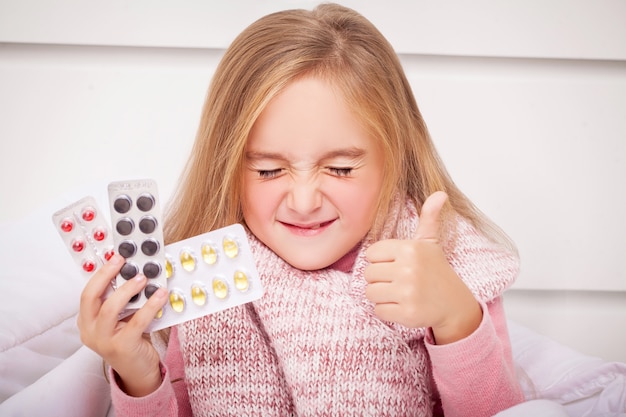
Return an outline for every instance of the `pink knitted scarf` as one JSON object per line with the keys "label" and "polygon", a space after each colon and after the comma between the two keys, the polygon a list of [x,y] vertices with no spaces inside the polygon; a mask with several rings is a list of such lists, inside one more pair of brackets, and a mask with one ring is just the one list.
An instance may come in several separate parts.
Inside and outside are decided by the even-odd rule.
{"label": "pink knitted scarf", "polygon": [[[371,242],[367,238],[361,246],[351,274],[329,269],[309,272],[293,268],[250,235],[252,248],[266,293],[259,301],[192,321],[178,327],[191,405],[195,416],[232,415],[242,416],[303,415],[317,416],[380,415],[431,416],[433,391],[429,361],[424,342],[425,329],[412,329],[379,320],[373,313],[373,307],[364,295],[366,284],[362,274],[367,263],[363,254]],[[444,249],[453,267],[479,299],[488,301],[498,296],[515,276],[517,263],[514,257],[502,254],[502,250],[482,237],[466,222],[460,219],[453,236],[444,241]],[[385,226],[383,237],[407,239],[413,236],[418,220],[414,204],[398,204]],[[475,256],[482,262],[473,262]]]}

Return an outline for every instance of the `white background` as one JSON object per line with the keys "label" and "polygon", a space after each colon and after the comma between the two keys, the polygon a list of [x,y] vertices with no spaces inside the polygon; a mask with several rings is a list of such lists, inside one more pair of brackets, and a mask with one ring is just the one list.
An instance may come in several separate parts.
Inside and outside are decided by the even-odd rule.
{"label": "white background", "polygon": [[[439,151],[459,186],[517,242],[522,259],[522,273],[513,290],[506,294],[509,317],[585,352],[626,362],[626,59],[626,1],[524,1],[360,1],[343,1],[372,20],[396,47]],[[107,2],[0,0],[0,221],[14,221],[53,202],[79,198],[107,181],[143,177],[156,178],[165,199],[172,192],[191,146],[208,83],[221,54],[237,33],[259,16],[278,9],[314,6],[314,1],[111,1]]]}

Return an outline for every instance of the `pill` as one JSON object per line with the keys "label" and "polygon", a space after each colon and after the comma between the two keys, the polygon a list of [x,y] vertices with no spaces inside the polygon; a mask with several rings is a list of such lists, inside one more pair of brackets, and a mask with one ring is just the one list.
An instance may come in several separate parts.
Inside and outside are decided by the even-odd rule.
{"label": "pill", "polygon": [[144,265],[143,270],[144,275],[148,278],[151,279],[155,278],[159,276],[161,272],[161,267],[158,263],[151,261],[149,261]]}
{"label": "pill", "polygon": [[220,299],[225,299],[228,295],[228,287],[226,283],[221,279],[219,278],[215,278],[212,283],[213,291],[216,297]]}
{"label": "pill", "polygon": [[239,291],[244,292],[248,290],[249,286],[249,281],[247,276],[243,271],[237,270],[234,275],[234,282],[235,286]]}
{"label": "pill", "polygon": [[96,263],[91,259],[87,259],[83,261],[82,267],[84,271],[88,272],[92,272],[94,271],[96,267]]}
{"label": "pill", "polygon": [[165,264],[166,278],[168,278],[168,279],[172,277],[174,273],[174,270],[172,262],[171,263],[170,259],[166,259]]}
{"label": "pill", "polygon": [[139,229],[145,234],[150,234],[154,232],[156,228],[157,224],[156,220],[154,217],[150,216],[143,216],[139,223]]}
{"label": "pill", "polygon": [[103,228],[98,228],[94,230],[93,235],[94,240],[99,241],[97,242],[103,241],[106,237],[106,230]]}
{"label": "pill", "polygon": [[186,271],[191,272],[195,270],[196,265],[196,261],[194,257],[189,251],[185,250],[183,250],[180,254],[180,261],[181,265]]}
{"label": "pill", "polygon": [[115,253],[114,250],[110,249],[104,253],[104,257],[107,261],[111,259]]}
{"label": "pill", "polygon": [[72,249],[76,252],[82,252],[84,249],[85,248],[85,244],[83,240],[76,238],[78,239],[74,239],[71,244]]}
{"label": "pill", "polygon": [[217,261],[217,253],[216,249],[210,244],[206,243],[204,244],[203,244],[201,248],[202,258],[206,264],[211,265],[215,264]]}
{"label": "pill", "polygon": [[159,320],[158,319],[162,318],[163,314],[163,309],[162,308],[160,309],[159,310],[155,315],[154,318],[155,319]]}
{"label": "pill", "polygon": [[95,210],[91,207],[87,207],[83,209],[82,213],[82,217],[84,221],[88,222],[92,221],[95,217]]}
{"label": "pill", "polygon": [[69,219],[65,219],[61,222],[60,227],[63,232],[70,233],[73,229],[73,222]]}
{"label": "pill", "polygon": [[142,253],[143,253],[148,256],[153,256],[160,251],[159,243],[154,239],[151,238],[144,241],[141,246]]}
{"label": "pill", "polygon": [[207,294],[205,290],[201,285],[197,284],[193,284],[191,288],[191,296],[192,300],[195,304],[199,306],[203,306],[206,304],[207,298]]}
{"label": "pill", "polygon": [[114,200],[113,207],[116,212],[122,214],[127,213],[130,209],[132,205],[132,202],[129,196],[125,195],[120,195],[122,196],[119,196]]}
{"label": "pill", "polygon": [[123,218],[119,220],[118,221],[116,225],[116,229],[119,234],[123,236],[127,236],[133,232],[134,228],[134,223],[132,219],[128,218]]}
{"label": "pill", "polygon": [[224,252],[229,258],[233,258],[237,257],[239,250],[237,243],[234,239],[227,237],[226,236],[223,240],[223,246]]}
{"label": "pill", "polygon": [[136,253],[136,246],[134,242],[132,241],[126,240],[119,244],[118,250],[119,254],[123,256],[125,258],[129,258],[135,255]]}
{"label": "pill", "polygon": [[137,198],[137,206],[141,211],[145,212],[149,211],[154,207],[155,201],[153,196],[149,194],[143,194]]}
{"label": "pill", "polygon": [[159,286],[150,284],[149,286],[148,284],[144,290],[144,293],[147,299],[148,298],[149,298],[158,290]]}
{"label": "pill", "polygon": [[171,306],[174,311],[180,313],[184,311],[185,307],[185,302],[184,298],[179,292],[175,291],[171,291],[169,297],[169,301]]}
{"label": "pill", "polygon": [[135,264],[128,262],[127,261],[122,267],[120,271],[120,275],[125,279],[127,280],[132,278],[136,276],[139,272],[138,268]]}

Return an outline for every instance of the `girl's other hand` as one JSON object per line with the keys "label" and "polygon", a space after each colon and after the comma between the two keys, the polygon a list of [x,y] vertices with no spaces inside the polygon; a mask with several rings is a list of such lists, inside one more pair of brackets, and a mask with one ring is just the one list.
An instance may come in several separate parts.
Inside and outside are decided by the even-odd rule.
{"label": "girl's other hand", "polygon": [[111,281],[119,271],[125,262],[124,258],[116,254],[90,279],[82,292],[77,322],[82,342],[101,356],[117,373],[120,379],[121,388],[131,396],[145,396],[158,388],[161,382],[160,358],[144,331],[167,299],[167,291],[162,288],[155,292],[143,307],[131,316],[119,322],[118,317],[132,297],[145,287],[147,279],[140,274],[125,283],[103,301],[103,296]]}
{"label": "girl's other hand", "polygon": [[423,205],[415,238],[411,240],[385,240],[374,243],[367,251],[366,256],[370,263],[365,270],[365,278],[368,283],[366,290],[366,297],[375,304],[375,313],[380,319],[398,323],[408,327],[431,327],[437,344],[447,344],[468,336],[478,327],[482,318],[482,311],[480,305],[471,292],[448,263],[440,243],[440,219],[441,211],[448,197],[444,192],[437,192],[428,197]]}

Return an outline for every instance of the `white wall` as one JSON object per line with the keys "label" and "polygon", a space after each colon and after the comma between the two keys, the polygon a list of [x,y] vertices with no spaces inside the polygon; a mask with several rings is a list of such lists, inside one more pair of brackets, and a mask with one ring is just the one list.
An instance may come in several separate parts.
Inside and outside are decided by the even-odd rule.
{"label": "white wall", "polygon": [[[343,1],[369,17],[396,46],[443,159],[461,188],[517,241],[522,258],[522,273],[513,290],[506,294],[509,317],[590,354],[626,361],[626,195],[623,183],[626,176],[626,5],[625,1],[478,1],[474,2],[384,1],[361,2]],[[12,221],[60,197],[77,198],[93,184],[134,177],[155,177],[165,197],[171,193],[193,140],[202,102],[212,73],[225,47],[243,27],[259,16],[278,9],[311,6],[317,2],[292,0],[222,2],[217,0],[177,2],[140,0],[97,3],[70,1],[0,0],[0,221]]]}

